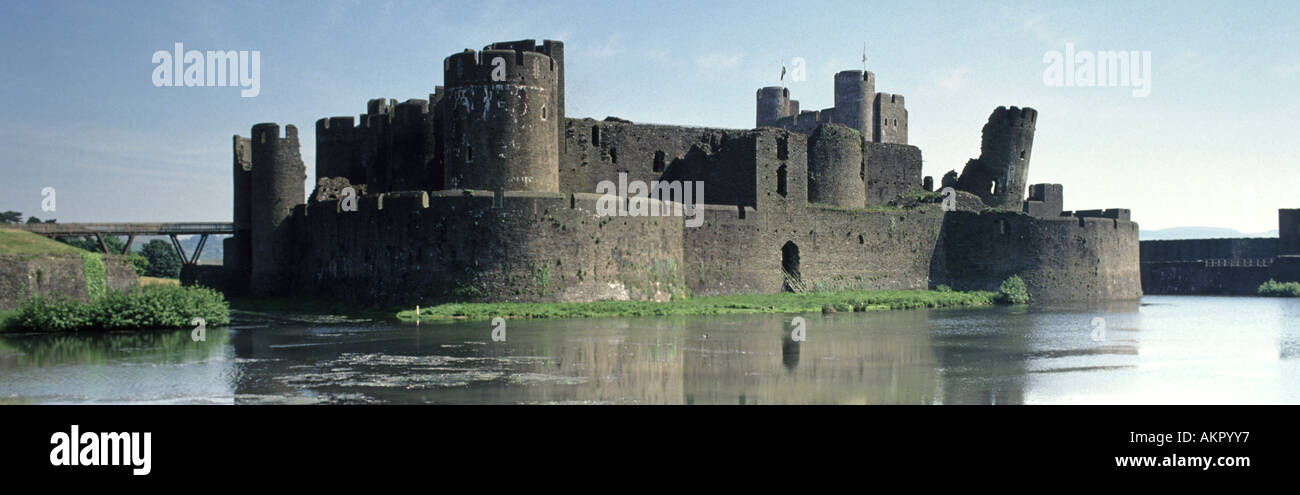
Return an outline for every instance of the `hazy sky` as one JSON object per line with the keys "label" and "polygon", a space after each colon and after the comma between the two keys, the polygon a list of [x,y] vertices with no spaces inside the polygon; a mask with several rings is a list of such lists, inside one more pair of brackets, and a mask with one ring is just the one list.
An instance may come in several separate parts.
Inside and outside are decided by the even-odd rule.
{"label": "hazy sky", "polygon": [[[832,106],[832,76],[837,70],[859,68],[863,42],[880,91],[906,95],[911,143],[923,149],[925,175],[939,176],[979,154],[980,128],[998,105],[1030,106],[1040,110],[1029,181],[1063,183],[1067,210],[1127,206],[1145,230],[1192,224],[1257,232],[1276,228],[1276,208],[1300,207],[1296,133],[1300,104],[1300,49],[1296,34],[1300,11],[1295,2],[1070,2],[1067,6],[1032,2],[780,2],[648,1],[576,2],[185,2],[3,2],[0,6],[0,37],[4,47],[0,99],[5,117],[0,124],[0,209],[64,221],[229,221],[231,213],[231,134],[247,135],[254,122],[298,125],[310,179],[314,180],[314,123],[319,117],[362,114],[367,98],[426,98],[442,80],[441,61],[448,54],[501,40],[558,38],[566,43],[568,117],[617,116],[639,122],[741,128],[754,126],[754,90],[779,83],[780,61],[806,60],[807,80],[787,83],[805,110]],[[242,99],[237,88],[154,87],[152,54],[178,42],[193,50],[258,50],[261,55],[261,95]],[[1068,42],[1078,51],[1148,51],[1151,55],[1150,96],[1138,98],[1129,87],[1054,87],[1044,84],[1045,52],[1064,52]],[[57,191],[57,212],[41,212],[41,190],[48,185]]]}

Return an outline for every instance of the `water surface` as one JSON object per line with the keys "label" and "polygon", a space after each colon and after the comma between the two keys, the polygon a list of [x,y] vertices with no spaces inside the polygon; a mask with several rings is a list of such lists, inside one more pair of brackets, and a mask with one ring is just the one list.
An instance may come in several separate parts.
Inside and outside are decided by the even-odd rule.
{"label": "water surface", "polygon": [[[1069,307],[1014,307],[823,314],[507,321],[504,343],[491,340],[491,322],[424,322],[418,325],[312,317],[240,315],[229,329],[208,329],[207,342],[192,342],[189,331],[112,333],[105,335],[7,335],[0,338],[0,401],[14,403],[170,403],[687,404],[1018,404],[1022,403],[1183,404],[1300,403],[1300,300],[1245,297],[1149,296],[1138,302]],[[805,342],[790,339],[793,317],[805,319]]]}

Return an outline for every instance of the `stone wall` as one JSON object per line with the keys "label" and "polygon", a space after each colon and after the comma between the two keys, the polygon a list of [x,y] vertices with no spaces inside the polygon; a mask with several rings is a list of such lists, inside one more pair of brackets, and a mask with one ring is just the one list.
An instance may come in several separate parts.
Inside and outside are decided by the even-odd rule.
{"label": "stone wall", "polygon": [[[89,298],[83,259],[77,255],[20,255],[0,254],[0,309],[14,309],[28,296],[63,297],[86,302]],[[108,255],[103,257],[105,269],[105,288],[109,290],[124,290],[138,285],[138,278],[128,259],[121,256]]]}
{"label": "stone wall", "polygon": [[297,243],[295,291],[343,301],[391,305],[426,303],[439,300],[560,301],[611,299],[666,299],[682,291],[682,217],[599,217],[595,215],[598,195],[507,191],[501,198],[487,191],[448,190],[427,194],[420,191],[363,197],[358,212],[337,212],[337,201],[327,201],[294,210]]}
{"label": "stone wall", "polygon": [[940,254],[936,255],[932,271],[936,283],[945,283],[956,289],[996,290],[1001,282],[1012,275],[1019,275],[1026,282],[1032,299],[1037,302],[1138,299],[1142,291],[1136,223],[1120,219],[1076,218],[1040,219],[1017,213],[989,211],[985,213],[949,212],[943,222]]}

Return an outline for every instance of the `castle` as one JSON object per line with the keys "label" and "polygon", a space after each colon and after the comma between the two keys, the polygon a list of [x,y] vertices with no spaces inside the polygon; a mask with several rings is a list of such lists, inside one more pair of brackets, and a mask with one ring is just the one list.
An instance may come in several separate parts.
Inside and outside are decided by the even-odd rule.
{"label": "castle", "polygon": [[[360,118],[334,117],[316,121],[316,190],[303,201],[305,173],[295,126],[256,124],[248,137],[234,136],[234,236],[225,241],[225,262],[219,273],[191,273],[190,279],[256,295],[302,295],[367,304],[414,304],[453,300],[576,301],[611,299],[664,300],[680,296],[832,289],[922,289],[945,285],[958,289],[994,289],[1010,275],[1021,275],[1036,301],[1140,298],[1137,229],[1125,209],[1062,211],[1062,186],[1025,184],[1038,112],[1028,108],[997,108],[984,126],[981,156],[942,182],[954,190],[940,193],[922,172],[921,149],[907,144],[907,113],[901,96],[875,92],[872,72],[846,71],[835,75],[835,108],[803,113],[784,87],[757,90],[756,128],[743,130],[640,124],[620,119],[569,118],[565,112],[564,43],[523,39],[456,53],[443,60],[444,83],[425,99],[370,101]],[[599,216],[597,184],[622,179],[645,181],[692,181],[705,183],[702,226],[687,227],[682,216]]]}

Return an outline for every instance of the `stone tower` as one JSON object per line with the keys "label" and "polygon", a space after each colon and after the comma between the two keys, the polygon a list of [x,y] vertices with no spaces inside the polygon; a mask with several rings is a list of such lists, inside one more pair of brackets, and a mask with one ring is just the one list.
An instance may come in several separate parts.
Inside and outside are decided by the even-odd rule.
{"label": "stone tower", "polygon": [[877,93],[874,98],[873,113],[873,134],[871,138],[874,142],[904,144],[908,144],[908,118],[903,95],[884,93]]}
{"label": "stone tower", "polygon": [[871,71],[847,70],[836,74],[834,80],[834,122],[857,130],[870,138],[872,133],[873,113],[873,101],[875,93],[875,76]]}
{"label": "stone tower", "polygon": [[864,208],[866,201],[866,189],[864,184],[863,155],[862,151],[863,137],[857,130],[838,124],[822,124],[815,129],[808,141],[808,201],[813,202],[853,208]]}
{"label": "stone tower", "polygon": [[469,50],[447,57],[444,61],[446,92],[444,159],[447,188],[559,192],[559,155],[563,115],[562,74],[563,44],[550,41],[536,47],[531,40],[493,44],[480,52]]}
{"label": "stone tower", "polygon": [[761,87],[757,92],[756,128],[766,126],[779,127],[778,120],[793,114],[789,108],[789,92],[787,88],[778,86]]}
{"label": "stone tower", "polygon": [[250,191],[251,272],[250,293],[257,296],[278,295],[287,293],[292,261],[292,234],[289,219],[293,208],[304,202],[305,167],[301,159],[297,129],[291,125],[285,126],[285,135],[281,138],[279,125],[272,123],[254,124],[251,133],[251,159],[252,167]]}
{"label": "stone tower", "polygon": [[1024,201],[1037,114],[1036,110],[1027,107],[1022,109],[1014,107],[999,107],[992,113],[982,131],[981,155],[978,159],[970,160],[963,170],[958,182],[957,188],[977,195],[989,206],[1020,210]]}

